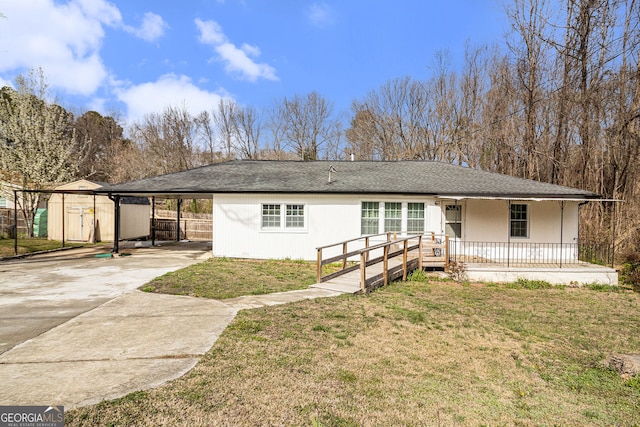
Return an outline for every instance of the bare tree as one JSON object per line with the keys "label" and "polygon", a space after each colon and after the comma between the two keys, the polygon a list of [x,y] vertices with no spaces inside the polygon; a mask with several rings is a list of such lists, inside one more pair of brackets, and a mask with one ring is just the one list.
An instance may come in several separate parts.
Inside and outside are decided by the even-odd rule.
{"label": "bare tree", "polygon": [[234,140],[235,132],[234,119],[236,114],[237,106],[234,100],[228,99],[220,99],[217,109],[212,113],[213,121],[219,133],[223,146],[225,159],[232,159],[234,150]]}
{"label": "bare tree", "polygon": [[258,113],[256,109],[252,107],[237,107],[232,117],[232,123],[234,146],[235,150],[241,158],[248,159],[258,159],[260,151],[259,150],[260,137],[263,126]]}
{"label": "bare tree", "polygon": [[132,129],[132,135],[141,150],[147,166],[147,175],[175,172],[191,168],[200,165],[200,156],[197,138],[199,133],[198,124],[185,107],[181,107],[166,107],[161,114],[156,113],[148,114],[141,123],[135,123]]}
{"label": "bare tree", "polygon": [[333,104],[316,92],[312,92],[304,96],[295,95],[292,99],[284,98],[277,107],[280,111],[275,115],[282,123],[282,130],[283,142],[298,154],[300,160],[315,160],[320,158],[320,149],[329,142],[332,138],[336,138],[336,128],[334,119],[332,118]]}

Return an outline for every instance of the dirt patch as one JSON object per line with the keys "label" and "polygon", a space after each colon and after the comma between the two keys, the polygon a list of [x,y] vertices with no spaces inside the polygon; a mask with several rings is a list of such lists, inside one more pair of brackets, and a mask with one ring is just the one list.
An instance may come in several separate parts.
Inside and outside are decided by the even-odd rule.
{"label": "dirt patch", "polygon": [[640,354],[614,354],[605,362],[607,366],[619,373],[623,379],[626,379],[637,376],[640,372]]}

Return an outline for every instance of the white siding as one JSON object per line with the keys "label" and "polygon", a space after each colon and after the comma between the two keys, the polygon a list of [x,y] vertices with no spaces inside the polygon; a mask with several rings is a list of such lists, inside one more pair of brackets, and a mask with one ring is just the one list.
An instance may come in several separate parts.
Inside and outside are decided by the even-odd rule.
{"label": "white siding", "polygon": [[[316,248],[322,246],[359,237],[361,230],[361,205],[362,201],[381,202],[379,232],[384,232],[383,209],[384,202],[403,202],[403,228],[406,228],[406,202],[425,202],[425,232],[444,233],[444,206],[452,201],[405,196],[369,195],[364,196],[350,195],[294,195],[272,194],[216,194],[213,199],[213,255],[241,258],[285,258],[315,260],[317,256]],[[509,238],[509,205],[507,201],[477,200],[459,201],[463,207],[462,228],[462,240],[482,242],[507,242]],[[529,238],[518,240],[530,243],[560,243],[561,202],[552,201],[526,202],[529,207]],[[266,230],[261,228],[262,204],[301,204],[305,206],[305,227],[301,229]],[[578,202],[565,202],[564,217],[563,243],[575,243],[577,238]]]}
{"label": "white siding", "polygon": [[[511,238],[511,242],[536,243],[561,243],[560,239],[562,234],[562,243],[576,243],[578,236],[578,202],[568,201],[564,203],[564,215],[561,208],[563,202],[557,201],[513,201],[512,203],[526,204],[528,207],[529,233],[527,238]],[[466,200],[463,222],[463,240],[482,242],[509,242],[509,202],[505,200]],[[561,218],[565,219],[561,228]]]}
{"label": "white siding", "polygon": [[[362,201],[383,202],[425,202],[425,227],[439,220],[439,214],[434,216],[434,201],[415,197],[406,197],[374,195],[361,197],[350,195],[282,195],[278,194],[266,195],[249,195],[215,194],[213,204],[213,218],[214,222],[213,251],[215,256],[255,258],[285,258],[315,260],[317,256],[317,247],[355,238],[361,235],[361,205]],[[261,204],[305,204],[305,230],[282,230],[274,231],[261,229]],[[403,205],[403,223],[406,227],[406,206]],[[381,231],[384,225],[381,218],[380,223]]]}

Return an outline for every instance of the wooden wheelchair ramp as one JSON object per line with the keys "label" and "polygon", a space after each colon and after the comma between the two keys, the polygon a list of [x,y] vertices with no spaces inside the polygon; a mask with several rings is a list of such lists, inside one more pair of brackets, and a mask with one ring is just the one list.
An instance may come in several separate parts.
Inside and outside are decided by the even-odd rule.
{"label": "wooden wheelchair ramp", "polygon": [[317,283],[310,287],[350,293],[366,293],[400,278],[405,280],[410,273],[417,269],[422,269],[424,265],[446,267],[448,242],[436,239],[434,234],[428,235],[411,235],[399,238],[391,233],[378,235],[366,236],[317,248],[318,252],[317,267]]}

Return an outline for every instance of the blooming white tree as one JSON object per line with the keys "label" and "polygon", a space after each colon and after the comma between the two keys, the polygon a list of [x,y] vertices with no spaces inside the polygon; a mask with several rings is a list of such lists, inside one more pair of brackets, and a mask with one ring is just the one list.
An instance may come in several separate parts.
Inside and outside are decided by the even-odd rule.
{"label": "blooming white tree", "polygon": [[[24,190],[48,190],[72,178],[76,169],[77,160],[75,156],[73,116],[63,108],[46,100],[47,87],[42,70],[33,70],[25,77],[21,75],[16,78],[16,89],[5,87],[0,90],[0,179],[11,184],[19,186]],[[16,207],[22,211],[28,225],[29,235],[33,237],[33,224],[42,193],[28,192],[16,199]]]}

